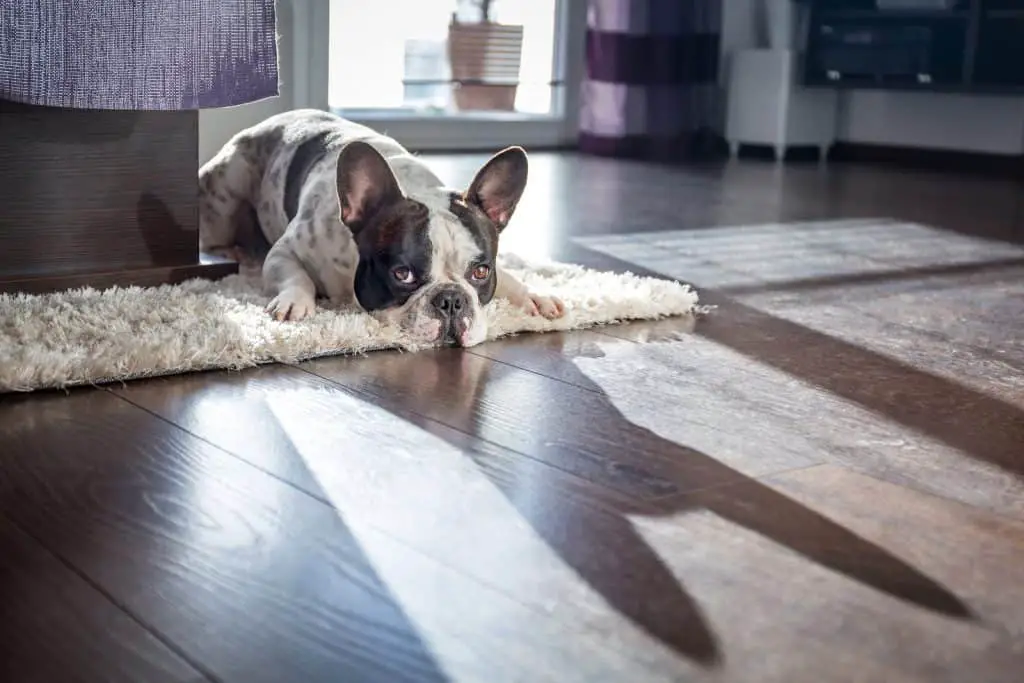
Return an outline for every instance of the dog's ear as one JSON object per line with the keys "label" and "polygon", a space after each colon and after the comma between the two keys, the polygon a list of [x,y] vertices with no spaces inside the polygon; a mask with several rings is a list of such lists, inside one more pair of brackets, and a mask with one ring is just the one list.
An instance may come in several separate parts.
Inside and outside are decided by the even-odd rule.
{"label": "dog's ear", "polygon": [[526,186],[528,173],[528,159],[524,149],[513,145],[492,156],[478,171],[465,195],[466,201],[479,207],[495,225],[499,232],[505,228],[512,216]]}
{"label": "dog's ear", "polygon": [[368,218],[385,206],[401,199],[403,195],[398,181],[386,160],[374,147],[364,141],[354,141],[345,146],[339,156],[337,168],[337,186],[342,220],[355,234],[364,227]]}

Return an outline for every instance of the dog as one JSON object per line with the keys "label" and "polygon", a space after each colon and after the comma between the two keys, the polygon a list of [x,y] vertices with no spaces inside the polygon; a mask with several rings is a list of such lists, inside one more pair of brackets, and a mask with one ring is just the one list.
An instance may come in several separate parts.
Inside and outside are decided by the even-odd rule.
{"label": "dog", "polygon": [[266,247],[261,276],[271,300],[266,311],[278,321],[299,321],[315,313],[318,298],[327,299],[333,307],[363,309],[384,322],[396,323],[419,343],[471,347],[487,339],[487,326],[482,307],[498,296],[534,314],[552,319],[566,315],[565,305],[556,298],[536,294],[496,264],[499,239],[513,215],[527,184],[528,158],[522,147],[512,146],[497,153],[481,166],[466,190],[447,188],[428,166],[393,139],[326,111],[301,109],[275,115],[233,136],[199,171],[200,209],[200,248],[205,251],[252,249],[254,239]]}

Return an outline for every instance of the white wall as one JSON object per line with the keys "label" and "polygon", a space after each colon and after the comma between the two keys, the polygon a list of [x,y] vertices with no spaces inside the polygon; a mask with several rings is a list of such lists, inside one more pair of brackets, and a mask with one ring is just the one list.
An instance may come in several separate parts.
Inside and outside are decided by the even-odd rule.
{"label": "white wall", "polygon": [[[851,91],[841,94],[837,136],[841,141],[900,146],[913,146],[1004,154],[1024,154],[1024,97],[1003,97],[926,93],[913,93],[870,91]],[[730,50],[756,47],[760,28],[757,7],[761,0],[723,0],[722,49],[726,56]]]}
{"label": "white wall", "polygon": [[[731,50],[756,47],[759,33],[757,6],[761,0],[723,0],[722,13],[721,45],[724,67]],[[727,73],[727,69],[723,68],[721,73]]]}
{"label": "white wall", "polygon": [[730,67],[730,55],[735,50],[756,47],[758,39],[758,27],[756,23],[757,13],[754,6],[761,0],[723,0],[720,45],[719,81],[721,89],[719,118],[721,131],[725,131],[725,122],[728,110],[728,75]]}
{"label": "white wall", "polygon": [[1024,97],[1003,97],[929,93],[903,93],[872,91],[847,92],[841,97],[838,137],[845,141],[875,144],[925,147],[1010,155],[1024,153]]}

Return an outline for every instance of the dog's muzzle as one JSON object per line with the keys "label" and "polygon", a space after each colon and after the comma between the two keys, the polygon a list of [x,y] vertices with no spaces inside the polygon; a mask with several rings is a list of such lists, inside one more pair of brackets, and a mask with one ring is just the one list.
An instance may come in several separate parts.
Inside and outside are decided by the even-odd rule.
{"label": "dog's muzzle", "polygon": [[465,327],[464,321],[471,309],[471,305],[468,294],[462,289],[456,286],[446,286],[440,288],[432,297],[430,303],[435,314],[442,324],[441,341],[446,344],[454,344],[459,342]]}

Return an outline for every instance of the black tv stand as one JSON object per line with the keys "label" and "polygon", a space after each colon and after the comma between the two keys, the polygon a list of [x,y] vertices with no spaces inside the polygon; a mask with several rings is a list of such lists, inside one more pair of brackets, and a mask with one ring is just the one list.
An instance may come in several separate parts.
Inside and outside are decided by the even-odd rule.
{"label": "black tv stand", "polygon": [[993,94],[1024,94],[1024,0],[956,0],[946,9],[879,9],[876,0],[804,0],[810,11],[802,81],[809,87]]}

